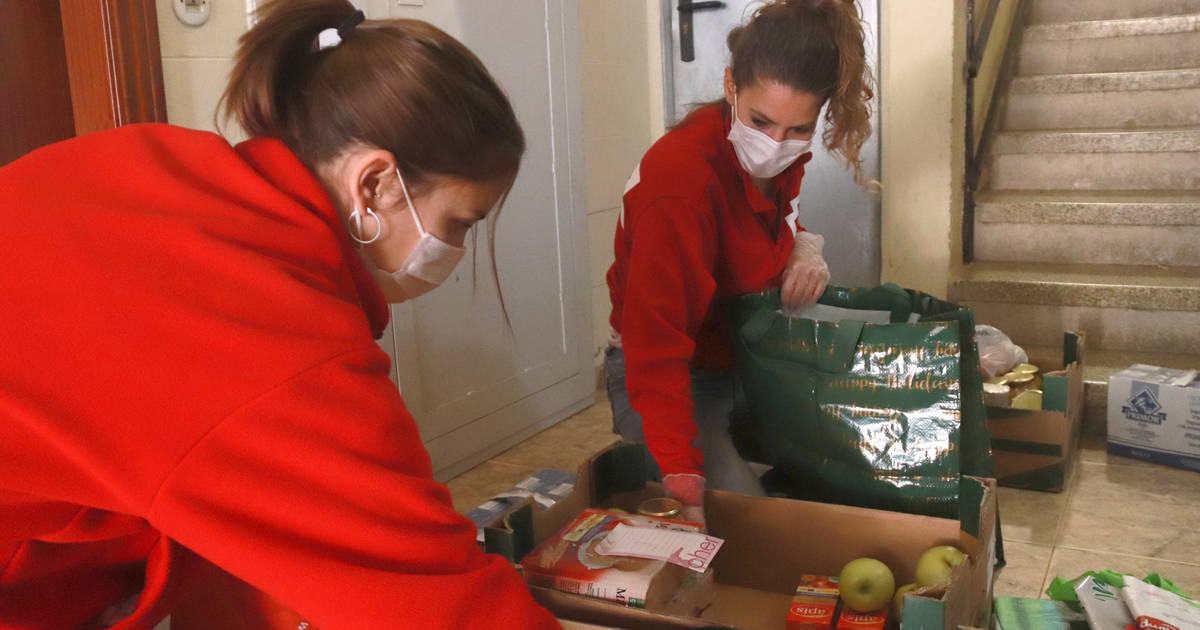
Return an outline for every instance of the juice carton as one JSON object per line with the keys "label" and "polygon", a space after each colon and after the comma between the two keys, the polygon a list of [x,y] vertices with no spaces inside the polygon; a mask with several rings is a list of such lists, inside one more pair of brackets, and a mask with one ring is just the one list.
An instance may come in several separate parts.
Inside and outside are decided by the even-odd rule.
{"label": "juice carton", "polygon": [[836,630],[884,630],[887,626],[889,608],[885,607],[879,610],[867,613],[862,613],[843,607],[838,619]]}
{"label": "juice carton", "polygon": [[829,576],[803,575],[794,595],[787,619],[787,630],[832,630],[838,601],[838,578]]}

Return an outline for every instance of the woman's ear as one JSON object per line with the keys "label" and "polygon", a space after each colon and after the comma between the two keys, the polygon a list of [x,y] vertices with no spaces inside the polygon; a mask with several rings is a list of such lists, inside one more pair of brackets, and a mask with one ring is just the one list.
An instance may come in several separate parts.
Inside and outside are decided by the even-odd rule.
{"label": "woman's ear", "polygon": [[734,99],[736,91],[731,68],[727,66],[724,73],[724,93],[726,102],[731,106],[734,104]]}
{"label": "woman's ear", "polygon": [[390,152],[380,149],[362,149],[349,156],[345,176],[345,182],[355,208],[371,207],[377,211],[387,210],[397,203],[396,196],[402,202],[404,197],[400,192],[395,171],[395,160]]}

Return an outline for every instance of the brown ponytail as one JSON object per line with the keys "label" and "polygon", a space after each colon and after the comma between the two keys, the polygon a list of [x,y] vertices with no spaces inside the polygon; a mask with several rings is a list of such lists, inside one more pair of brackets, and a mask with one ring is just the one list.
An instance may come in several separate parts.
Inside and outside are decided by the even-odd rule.
{"label": "brown ponytail", "polygon": [[733,29],[727,37],[734,85],[739,89],[762,80],[774,81],[827,99],[825,116],[828,123],[823,134],[823,142],[830,151],[838,153],[854,169],[856,182],[865,186],[868,182],[862,172],[860,149],[871,133],[869,101],[873,98],[872,75],[866,64],[863,26],[856,0],[774,0],[759,8],[747,24]]}
{"label": "brown ponytail", "polygon": [[515,176],[526,144],[510,102],[478,58],[456,39],[433,26],[417,20],[368,21],[345,29],[341,44],[318,51],[317,38],[322,30],[352,24],[357,10],[346,0],[270,0],[259,9],[257,24],[240,38],[233,71],[220,108],[226,117],[233,117],[250,135],[282,138],[310,167],[317,167],[356,143],[391,151],[405,177],[417,185],[431,175],[448,175],[476,181]]}

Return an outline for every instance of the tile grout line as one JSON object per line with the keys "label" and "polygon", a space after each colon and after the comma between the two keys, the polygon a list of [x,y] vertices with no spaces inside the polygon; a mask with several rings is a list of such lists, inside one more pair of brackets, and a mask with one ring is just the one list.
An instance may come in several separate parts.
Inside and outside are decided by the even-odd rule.
{"label": "tile grout line", "polygon": [[1098,553],[1125,558],[1144,560],[1148,560],[1155,563],[1167,563],[1190,567],[1200,567],[1200,562],[1190,562],[1161,558],[1152,557],[1114,551],[1090,549],[1075,546],[1063,545],[1062,549],[1087,553]]}
{"label": "tile grout line", "polygon": [[[1070,512],[1075,490],[1081,478],[1081,468],[1079,464],[1087,463],[1080,458],[1075,461],[1076,466],[1072,467],[1071,472],[1072,476],[1065,491],[1066,495],[1062,510],[1058,516],[1055,534],[1051,547],[1050,555],[1044,568],[1041,582],[1038,592],[1038,598],[1042,598],[1046,590],[1053,561],[1059,549],[1069,512]],[[1082,439],[1074,455],[1080,457],[1082,449]]]}

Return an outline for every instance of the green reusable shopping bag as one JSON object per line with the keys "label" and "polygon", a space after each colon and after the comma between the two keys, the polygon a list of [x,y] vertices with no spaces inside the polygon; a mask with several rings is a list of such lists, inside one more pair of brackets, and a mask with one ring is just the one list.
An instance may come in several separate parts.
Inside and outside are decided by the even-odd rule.
{"label": "green reusable shopping bag", "polygon": [[959,475],[993,476],[972,312],[922,293],[887,285],[868,289],[827,288],[818,306],[792,318],[782,314],[778,291],[741,296],[726,303],[740,379],[749,412],[748,420],[734,432],[740,450],[752,459],[774,466],[784,480],[783,494],[796,498],[953,518],[958,516]]}

